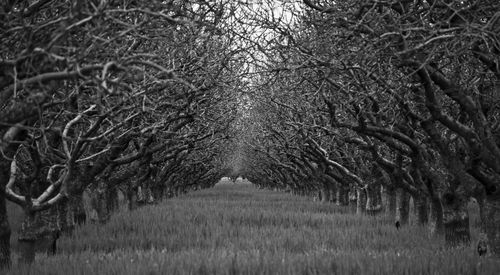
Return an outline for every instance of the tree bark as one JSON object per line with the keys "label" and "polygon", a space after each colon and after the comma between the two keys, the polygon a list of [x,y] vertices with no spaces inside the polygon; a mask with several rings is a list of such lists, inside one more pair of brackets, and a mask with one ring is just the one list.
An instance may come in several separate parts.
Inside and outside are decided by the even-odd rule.
{"label": "tree bark", "polygon": [[396,209],[397,205],[396,203],[397,201],[396,190],[395,188],[391,186],[387,186],[385,189],[386,201],[386,206],[387,204],[386,211],[389,216],[396,218]]}
{"label": "tree bark", "polygon": [[331,187],[329,190],[330,195],[329,193],[330,201],[332,203],[336,203],[336,189],[335,187]]}
{"label": "tree bark", "polygon": [[484,229],[483,229],[486,234],[489,248],[492,254],[500,257],[500,191],[497,191],[497,194],[487,195],[484,204],[484,212],[485,218],[484,225]]}
{"label": "tree bark", "polygon": [[[5,187],[10,177],[10,161],[8,161],[2,156],[0,159],[0,187],[2,191],[0,191],[0,270],[8,267],[11,265],[10,250],[10,241],[11,231],[8,219],[8,215],[6,207],[6,198],[4,193]],[[3,155],[9,158],[13,158],[20,143],[13,141],[23,141],[26,137],[26,131],[16,127],[12,127],[4,131],[0,131],[0,149]]]}
{"label": "tree bark", "polygon": [[379,214],[382,210],[381,199],[381,187],[380,183],[376,180],[368,185],[367,192],[366,191],[367,196],[366,207],[366,213],[370,215],[375,215]]}
{"label": "tree bark", "polygon": [[[0,270],[9,267],[11,263],[10,256],[10,241],[11,231],[8,219],[8,216],[6,206],[6,202],[4,192],[0,192]],[[0,188],[4,188],[6,186],[2,180],[8,178],[6,174],[2,173],[4,171],[0,171],[0,182],[1,180]]]}
{"label": "tree bark", "polygon": [[445,241],[447,246],[451,247],[466,246],[470,244],[471,237],[470,232],[469,218],[467,206],[467,202],[466,198],[456,193],[446,193],[443,197],[443,216],[445,236]]}
{"label": "tree bark", "polygon": [[400,222],[401,225],[407,225],[409,222],[409,214],[410,198],[410,194],[406,192],[406,191],[402,189],[398,189],[397,192],[397,205],[396,220]]}
{"label": "tree bark", "polygon": [[422,195],[420,196],[414,197],[414,206],[416,210],[417,216],[417,224],[422,226],[427,224],[429,219],[429,205],[427,197],[426,197]]}
{"label": "tree bark", "polygon": [[441,199],[438,197],[433,197],[435,198],[431,198],[431,206],[430,221],[429,225],[430,231],[432,235],[442,235],[444,232],[443,213],[443,209]]}
{"label": "tree bark", "polygon": [[128,185],[127,191],[128,207],[129,211],[132,211],[138,208],[138,201],[137,190],[136,192],[137,187],[129,186]]}
{"label": "tree bark", "polygon": [[356,210],[356,214],[360,215],[364,213],[366,209],[366,205],[367,199],[366,190],[359,188],[357,188],[357,193]]}
{"label": "tree bark", "polygon": [[30,264],[34,262],[35,258],[35,240],[21,240],[17,243],[19,243],[19,247],[20,255],[19,261],[22,263]]}
{"label": "tree bark", "polygon": [[476,194],[473,196],[476,201],[478,205],[479,211],[480,220],[480,224],[479,224],[482,229],[485,229],[485,224],[487,217],[486,219],[485,210],[485,206],[486,194],[481,192],[482,193]]}
{"label": "tree bark", "polygon": [[118,196],[117,191],[115,187],[104,183],[94,191],[92,195],[93,207],[96,212],[97,216],[97,221],[102,224],[108,222],[110,218],[112,213],[118,208]]}
{"label": "tree bark", "polygon": [[345,186],[341,185],[339,185],[337,189],[337,195],[336,204],[339,206],[347,206],[349,203],[349,195],[348,197],[349,188]]}
{"label": "tree bark", "polygon": [[78,192],[80,193],[68,195],[68,202],[70,206],[71,211],[73,215],[74,223],[76,225],[81,225],[85,224],[86,220],[86,214],[83,199],[83,192]]}
{"label": "tree bark", "polygon": [[322,198],[321,198],[323,203],[328,203],[330,200],[330,192],[329,188],[326,187],[328,186],[323,186],[322,190],[321,191]]}

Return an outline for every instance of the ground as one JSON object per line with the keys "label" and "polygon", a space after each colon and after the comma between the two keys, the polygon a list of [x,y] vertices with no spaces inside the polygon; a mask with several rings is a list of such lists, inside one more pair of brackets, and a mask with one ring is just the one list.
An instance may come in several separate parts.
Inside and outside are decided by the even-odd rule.
{"label": "ground", "polygon": [[[241,179],[235,184],[225,179],[213,189],[197,191],[156,205],[144,207],[133,212],[119,211],[107,225],[88,224],[78,229],[72,237],[63,237],[60,242],[60,253],[55,256],[38,255],[35,263],[31,266],[13,264],[11,274],[237,274],[474,274],[500,274],[500,261],[492,258],[477,256],[474,246],[451,250],[444,248],[442,241],[429,236],[426,228],[411,225],[397,232],[390,217],[381,216],[377,217],[359,216],[353,214],[353,209],[314,201],[310,198],[294,196],[290,194],[258,189]],[[473,228],[475,240],[478,231]],[[13,228],[17,223],[13,217]]]}

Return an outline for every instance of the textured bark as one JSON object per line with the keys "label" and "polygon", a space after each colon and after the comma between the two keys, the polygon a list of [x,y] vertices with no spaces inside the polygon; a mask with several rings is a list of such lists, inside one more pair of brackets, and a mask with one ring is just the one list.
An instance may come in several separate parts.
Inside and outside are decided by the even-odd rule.
{"label": "textured bark", "polygon": [[425,225],[428,223],[429,217],[429,205],[427,197],[423,196],[417,196],[419,197],[414,197],[414,203],[416,211],[417,217],[417,224],[420,225]]}
{"label": "textured bark", "polygon": [[357,188],[357,193],[356,208],[356,212],[358,215],[364,213],[366,209],[367,196],[365,190],[360,188]]}
{"label": "textured bark", "polygon": [[119,201],[118,188],[115,186],[110,186],[110,187],[106,189],[106,198],[107,206],[106,204],[107,209],[111,214],[119,209]]}
{"label": "textured bark", "polygon": [[467,202],[466,198],[456,193],[448,193],[443,196],[443,219],[444,223],[445,239],[446,245],[450,247],[467,246],[469,245],[471,240],[470,231],[469,218],[467,206]]}
{"label": "textured bark", "polygon": [[386,202],[386,206],[387,204],[386,211],[389,216],[394,217],[396,216],[396,211],[397,203],[396,205],[397,200],[396,191],[395,187],[389,186],[385,188]]}
{"label": "textured bark", "polygon": [[113,212],[115,212],[118,208],[118,191],[116,187],[112,185],[104,183],[101,183],[99,187],[92,193],[92,206],[94,209],[97,216],[97,221],[103,224],[108,222]]}
{"label": "textured bark", "polygon": [[431,198],[431,208],[429,228],[432,235],[442,235],[444,232],[443,213],[443,209],[441,199],[437,197],[433,198]]}
{"label": "textured bark", "polygon": [[478,205],[480,218],[480,226],[483,230],[485,227],[486,217],[485,210],[485,206],[486,194],[482,192],[479,193],[481,194],[475,194],[474,197]]}
{"label": "textured bark", "polygon": [[[11,262],[10,259],[10,242],[11,230],[9,225],[5,199],[4,192],[0,192],[0,270],[9,266]],[[0,183],[0,188],[4,188],[3,179],[7,176],[0,171]]]}
{"label": "textured bark", "polygon": [[381,199],[381,186],[378,181],[375,181],[368,185],[367,192],[366,191],[367,196],[366,207],[366,213],[370,215],[375,215],[379,214],[382,210]]}
{"label": "textured bark", "polygon": [[[8,219],[8,215],[6,207],[6,200],[4,192],[0,191],[0,270],[9,267],[11,263],[10,252],[10,241],[11,231]],[[12,143],[13,140],[21,141],[25,139],[26,135],[26,131],[16,127],[12,127],[4,131],[0,131],[0,149],[3,155],[9,158],[13,158],[20,143]],[[8,161],[2,156],[0,159],[0,186],[1,190],[4,190],[10,176],[10,161]]]}
{"label": "textured bark", "polygon": [[69,195],[68,198],[68,202],[70,206],[70,210],[72,213],[74,221],[74,225],[81,225],[85,224],[86,220],[86,214],[83,199],[83,192],[78,192],[80,193]]}
{"label": "textured bark", "polygon": [[56,242],[60,232],[60,225],[59,221],[60,217],[60,209],[59,204],[48,209],[35,212],[26,212],[18,238],[21,259],[20,260],[26,263],[30,263],[34,261],[35,253],[37,251],[50,254],[55,253]]}
{"label": "textured bark", "polygon": [[500,257],[500,191],[497,191],[497,194],[488,195],[484,202],[484,213],[485,217],[484,226],[484,232],[486,233],[488,245],[492,254]]}
{"label": "textured bark", "polygon": [[50,255],[54,255],[57,251],[57,247],[56,243],[59,236],[57,232],[52,233],[54,234],[49,234],[35,240],[19,240],[18,245],[19,243],[20,262],[27,263],[29,264],[34,262],[36,253],[38,252]]}
{"label": "textured bark", "polygon": [[398,189],[397,192],[397,203],[396,220],[400,222],[401,225],[407,225],[409,222],[410,194],[405,191],[402,189]]}

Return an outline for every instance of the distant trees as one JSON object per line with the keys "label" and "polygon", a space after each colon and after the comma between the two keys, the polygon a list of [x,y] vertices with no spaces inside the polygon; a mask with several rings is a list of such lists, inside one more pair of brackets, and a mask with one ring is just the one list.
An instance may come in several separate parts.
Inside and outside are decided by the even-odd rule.
{"label": "distant trees", "polygon": [[[32,231],[42,231],[53,224],[35,222],[47,216],[56,217],[63,226],[54,230],[68,232],[76,225],[86,221],[82,198],[85,189],[92,194],[92,205],[99,221],[105,222],[116,207],[117,191],[124,190],[131,209],[143,202],[149,202],[193,188],[213,186],[225,172],[223,162],[231,141],[228,130],[235,115],[236,97],[232,90],[240,71],[235,60],[242,54],[228,30],[227,20],[235,6],[228,1],[150,1],[142,3],[135,1],[8,1],[0,6],[0,142],[0,187],[6,192],[0,192],[0,267],[10,264],[10,233],[5,205],[6,198],[24,207],[26,215],[24,225]],[[46,236],[31,234],[25,253],[26,260],[33,260],[33,243]]]}
{"label": "distant trees", "polygon": [[498,91],[500,83],[500,4],[495,0],[465,1],[431,0],[415,1],[263,1],[259,4],[230,1],[74,1],[42,0],[38,1],[7,1],[0,6],[0,185],[0,194],[0,267],[10,264],[10,232],[5,205],[6,198],[25,208],[25,259],[32,260],[34,242],[60,231],[68,232],[87,219],[82,200],[85,189],[90,193],[95,220],[106,222],[117,207],[117,191],[125,193],[130,209],[190,190],[212,186],[223,176],[243,176],[261,187],[277,188],[343,205],[356,205],[357,212],[372,215],[387,211],[403,226],[408,223],[410,199],[414,202],[420,225],[429,224],[434,233],[443,234],[449,246],[463,245],[471,240],[466,202],[473,196],[480,205],[483,230],[492,253],[500,254],[500,156]]}
{"label": "distant trees", "polygon": [[417,210],[419,224],[430,223],[434,233],[443,233],[448,244],[454,246],[470,242],[469,223],[466,204],[472,196],[480,205],[484,231],[493,254],[500,254],[498,204],[500,192],[498,182],[497,153],[500,142],[498,134],[498,96],[494,93],[499,89],[500,39],[499,4],[495,1],[398,1],[393,3],[376,1],[308,1],[304,0],[281,5],[290,19],[281,19],[259,16],[269,35],[260,40],[267,54],[263,62],[261,87],[254,93],[253,102],[260,138],[251,139],[247,149],[248,165],[246,177],[261,185],[293,190],[297,192],[318,192],[324,200],[331,200],[333,190],[340,205],[356,201],[358,211],[375,214],[381,211],[382,186],[386,194],[387,210],[403,225],[407,223],[410,195]]}

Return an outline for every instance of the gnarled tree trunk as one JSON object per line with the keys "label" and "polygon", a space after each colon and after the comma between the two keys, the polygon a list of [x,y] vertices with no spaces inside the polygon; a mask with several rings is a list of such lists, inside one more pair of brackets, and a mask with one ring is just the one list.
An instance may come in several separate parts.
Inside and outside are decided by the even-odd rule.
{"label": "gnarled tree trunk", "polygon": [[35,260],[35,253],[38,251],[43,253],[54,254],[56,251],[56,242],[60,232],[59,221],[59,212],[60,208],[58,204],[45,210],[34,212],[26,211],[25,215],[19,235],[18,243],[19,243],[20,259],[22,262],[31,263]]}
{"label": "gnarled tree trunk", "polygon": [[[3,156],[0,159],[0,187],[2,191],[0,191],[0,270],[9,267],[11,263],[10,253],[10,241],[11,231],[8,219],[8,215],[6,207],[6,198],[3,191],[9,180],[10,176],[10,161],[5,160]],[[25,139],[26,135],[26,131],[17,127],[12,127],[4,131],[0,131],[0,149],[3,155],[9,158],[13,158],[20,142],[11,142],[14,141],[21,141]]]}

